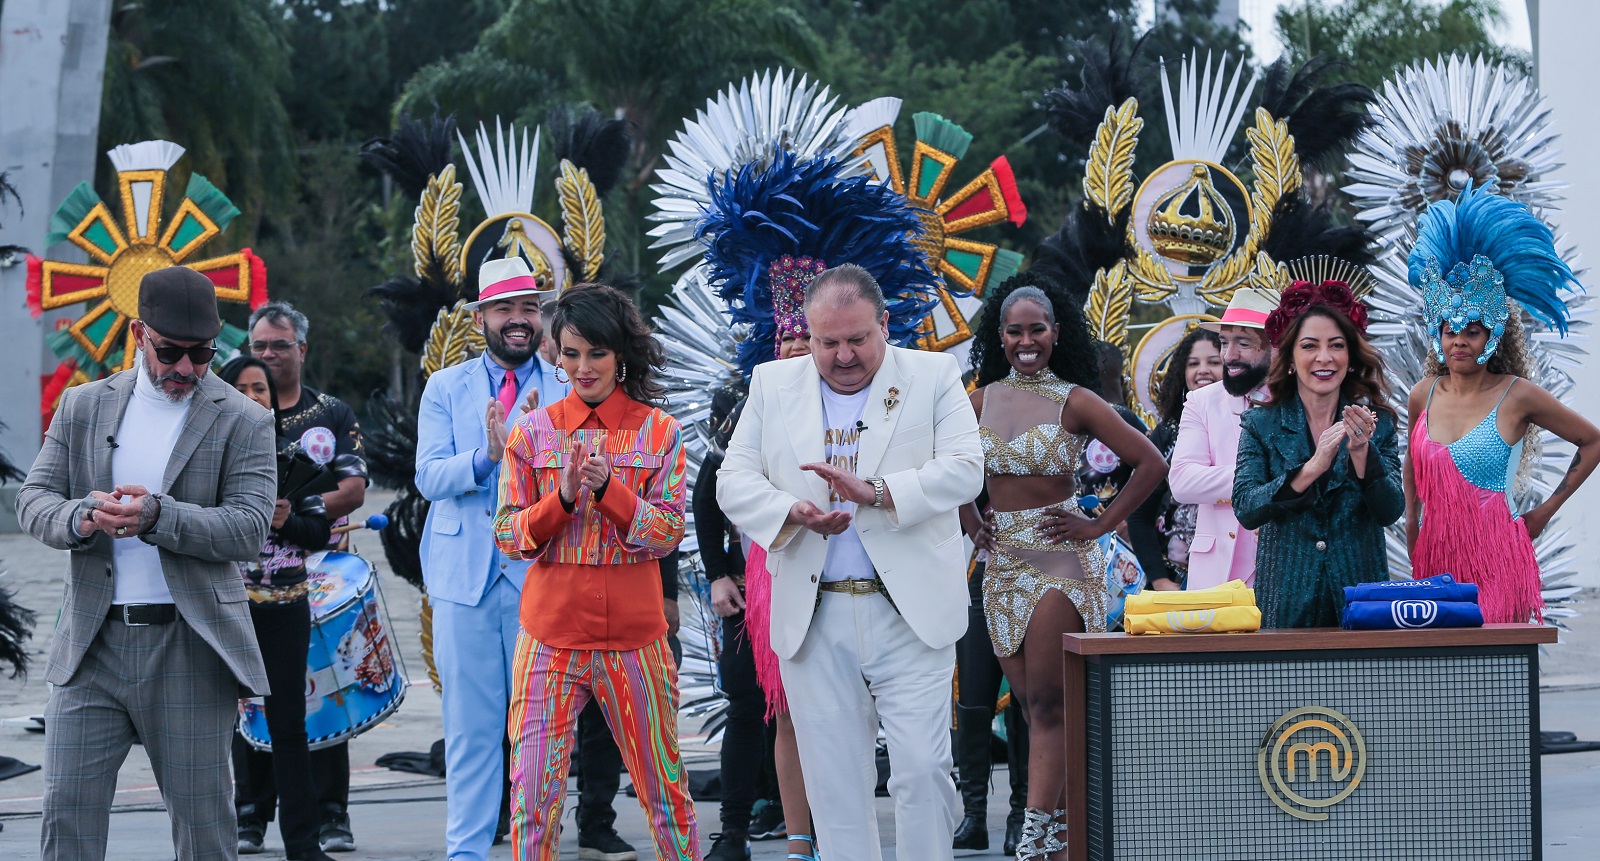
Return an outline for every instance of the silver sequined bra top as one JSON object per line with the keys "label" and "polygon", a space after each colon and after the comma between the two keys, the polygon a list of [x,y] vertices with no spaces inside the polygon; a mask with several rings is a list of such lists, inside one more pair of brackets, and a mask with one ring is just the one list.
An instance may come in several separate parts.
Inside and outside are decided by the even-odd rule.
{"label": "silver sequined bra top", "polygon": [[1069,433],[1059,422],[1062,408],[1075,385],[1060,380],[1047,370],[1033,377],[1025,377],[1013,371],[1011,375],[985,388],[979,434],[987,473],[993,475],[1046,476],[1074,475],[1087,438]]}

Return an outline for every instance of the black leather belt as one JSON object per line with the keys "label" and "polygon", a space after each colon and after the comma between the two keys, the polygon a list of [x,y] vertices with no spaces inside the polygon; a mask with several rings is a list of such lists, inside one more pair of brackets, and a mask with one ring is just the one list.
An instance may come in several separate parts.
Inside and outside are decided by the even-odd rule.
{"label": "black leather belt", "polygon": [[144,626],[169,624],[178,621],[178,612],[175,604],[124,604],[126,605],[111,605],[107,618],[112,621],[119,621],[129,626]]}

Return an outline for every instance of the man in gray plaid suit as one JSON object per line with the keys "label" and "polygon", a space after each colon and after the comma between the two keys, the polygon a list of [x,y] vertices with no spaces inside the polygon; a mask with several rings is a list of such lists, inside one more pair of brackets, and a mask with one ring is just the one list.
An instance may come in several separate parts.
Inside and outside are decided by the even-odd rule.
{"label": "man in gray plaid suit", "polygon": [[139,317],[131,331],[139,352],[132,369],[66,391],[16,503],[21,527],[48,546],[72,551],[65,605],[48,659],[46,679],[54,685],[46,714],[47,739],[41,858],[98,861],[106,856],[109,815],[119,768],[136,738],[146,749],[172,821],[173,838],[179,859],[235,859],[236,831],[229,767],[230,736],[241,688],[265,695],[268,687],[237,562],[255,559],[265,542],[276,492],[273,415],[207,372],[221,326],[213,284],[194,269],[172,267],[147,274],[140,284]]}

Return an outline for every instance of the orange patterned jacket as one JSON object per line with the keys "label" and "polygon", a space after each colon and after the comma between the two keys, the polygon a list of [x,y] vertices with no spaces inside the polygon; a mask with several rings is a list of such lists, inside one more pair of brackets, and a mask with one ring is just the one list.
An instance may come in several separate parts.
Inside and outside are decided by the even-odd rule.
{"label": "orange patterned jacket", "polygon": [[[605,401],[592,408],[576,394],[522,417],[510,431],[502,471],[494,539],[509,559],[532,559],[524,586],[520,611],[522,627],[534,639],[559,648],[619,650],[638,649],[666,635],[658,559],[675,549],[684,535],[686,461],[678,422],[664,411],[632,400],[618,387]],[[575,441],[591,447],[601,440],[612,464],[612,478],[599,498],[582,488],[570,513],[561,503],[558,487]]]}

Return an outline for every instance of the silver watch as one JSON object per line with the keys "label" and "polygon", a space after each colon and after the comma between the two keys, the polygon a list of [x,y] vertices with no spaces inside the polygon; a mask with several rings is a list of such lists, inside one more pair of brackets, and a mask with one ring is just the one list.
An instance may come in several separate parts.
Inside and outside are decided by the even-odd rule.
{"label": "silver watch", "polygon": [[871,507],[880,508],[884,507],[885,495],[885,483],[883,478],[879,477],[870,477],[865,480],[872,486],[874,493],[874,500]]}

